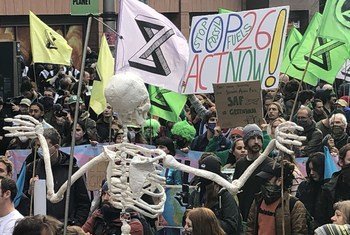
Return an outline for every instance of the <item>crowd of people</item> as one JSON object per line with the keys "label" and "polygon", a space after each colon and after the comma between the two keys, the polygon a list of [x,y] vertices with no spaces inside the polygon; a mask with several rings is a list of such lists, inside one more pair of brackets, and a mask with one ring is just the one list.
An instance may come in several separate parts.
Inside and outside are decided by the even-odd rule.
{"label": "crowd of people", "polygon": [[[294,155],[281,154],[275,149],[253,172],[236,197],[215,182],[195,176],[189,183],[184,173],[174,169],[168,169],[165,182],[169,185],[191,184],[196,189],[189,195],[187,208],[183,218],[184,234],[202,235],[223,234],[350,234],[350,129],[348,125],[350,118],[350,85],[342,80],[332,85],[320,81],[317,87],[311,87],[285,75],[281,75],[279,88],[263,92],[264,123],[251,123],[241,127],[237,126],[227,129],[219,127],[214,94],[190,95],[177,123],[150,115],[142,126],[124,126],[110,105],[99,115],[89,108],[89,104],[93,82],[99,79],[95,68],[97,57],[96,53],[87,54],[87,66],[84,71],[81,97],[77,97],[80,72],[73,66],[42,64],[24,65],[20,97],[0,98],[0,154],[5,155],[7,150],[30,149],[31,153],[25,161],[26,174],[23,189],[19,191],[15,181],[13,163],[5,156],[0,157],[0,234],[63,234],[64,207],[65,199],[58,203],[47,202],[47,215],[32,216],[31,200],[35,180],[47,178],[39,140],[31,140],[24,136],[12,138],[6,136],[3,127],[12,123],[5,123],[4,119],[18,115],[30,115],[42,124],[49,151],[54,179],[54,189],[58,190],[68,177],[69,161],[70,156],[60,150],[61,146],[70,146],[74,137],[76,145],[96,145],[100,143],[121,143],[126,135],[129,143],[154,145],[172,156],[177,151],[186,153],[191,150],[203,152],[198,162],[199,168],[215,173],[231,181],[239,178],[243,173],[261,154],[264,149],[275,136],[276,126],[290,119],[305,129],[294,133],[307,138],[300,147],[293,147]],[[71,188],[68,222],[68,234],[121,234],[121,211],[109,203],[108,184],[102,181],[98,205],[91,205],[93,195],[87,190],[84,178],[80,178]],[[133,211],[128,211],[130,218],[131,234],[153,234],[166,223],[162,218],[152,219]],[[325,154],[330,155],[341,169],[329,178],[325,176]],[[306,157],[306,176],[300,173],[295,158]],[[72,128],[77,101],[79,103],[78,120],[74,136]],[[79,169],[74,158],[73,173]],[[148,202],[152,203],[152,198],[145,198]],[[298,93],[299,86],[303,87]]]}

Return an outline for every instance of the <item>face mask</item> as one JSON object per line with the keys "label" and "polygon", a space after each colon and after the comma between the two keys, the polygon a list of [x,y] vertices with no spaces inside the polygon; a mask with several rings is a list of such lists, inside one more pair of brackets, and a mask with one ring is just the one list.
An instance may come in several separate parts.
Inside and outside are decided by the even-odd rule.
{"label": "face mask", "polygon": [[300,119],[302,120],[298,120],[297,123],[297,124],[305,129],[307,127],[311,124],[309,119]]}
{"label": "face mask", "polygon": [[214,132],[214,128],[216,127],[216,123],[208,123],[207,125],[207,129],[211,131],[212,132]]}
{"label": "face mask", "polygon": [[[39,156],[43,157],[44,155],[42,146],[41,148],[40,146],[37,150],[37,154],[39,154]],[[52,155],[56,152],[54,152],[50,154],[50,159],[52,156]],[[55,146],[51,146],[51,148],[53,147]],[[49,150],[50,152],[50,147]]]}
{"label": "face mask", "polygon": [[262,195],[266,204],[268,205],[271,204],[276,201],[281,197],[281,187],[273,184],[268,183],[263,185],[262,184],[261,189]]}
{"label": "face mask", "polygon": [[331,132],[332,130],[332,134],[335,138],[339,137],[338,138],[342,136],[344,133],[344,129],[340,126],[333,126]]}

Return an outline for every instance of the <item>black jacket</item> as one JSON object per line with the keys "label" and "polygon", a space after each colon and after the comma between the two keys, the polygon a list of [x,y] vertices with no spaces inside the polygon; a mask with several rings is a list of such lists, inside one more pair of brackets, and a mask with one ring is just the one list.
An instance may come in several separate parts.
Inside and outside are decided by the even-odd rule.
{"label": "black jacket", "polygon": [[[90,208],[90,201],[84,180],[83,178],[79,178],[71,187],[70,195],[69,214],[68,218],[71,225],[78,225],[80,226],[84,224],[88,216]],[[61,158],[59,162],[51,167],[52,169],[54,181],[54,191],[57,192],[60,187],[66,182],[68,178],[69,162],[69,155],[59,150],[59,154]],[[47,214],[56,218],[61,221],[65,220],[64,219],[65,205],[66,197],[64,196],[63,200],[57,203],[52,203],[47,200]],[[42,157],[36,161],[36,168],[35,175],[38,175],[39,179],[46,179],[46,175],[44,161]],[[33,173],[33,163],[27,164],[26,175],[26,179],[24,188],[24,192],[28,194],[29,182]],[[74,159],[73,169],[72,174],[79,169],[76,163],[76,159]]]}
{"label": "black jacket", "polygon": [[319,199],[316,204],[315,213],[315,220],[319,226],[325,224],[332,223],[331,218],[334,214],[334,210],[333,207],[334,203],[339,201],[350,200],[350,187],[346,184],[342,182],[343,180],[342,169],[341,171],[334,173],[330,181],[322,186],[321,194]]}
{"label": "black jacket", "polygon": [[[222,229],[224,230],[226,234],[240,234],[242,230],[242,223],[239,208],[235,200],[231,194],[226,189],[222,188],[218,194],[217,202],[210,208],[215,214],[219,221]],[[196,190],[191,194],[189,201],[189,205],[190,204],[189,208],[201,207],[202,205],[201,201],[203,200],[200,195],[200,191]]]}

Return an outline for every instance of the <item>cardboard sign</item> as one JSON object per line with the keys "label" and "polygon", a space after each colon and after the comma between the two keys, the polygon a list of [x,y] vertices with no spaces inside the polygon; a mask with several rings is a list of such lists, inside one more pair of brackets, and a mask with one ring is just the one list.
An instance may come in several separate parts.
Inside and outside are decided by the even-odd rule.
{"label": "cardboard sign", "polygon": [[244,81],[252,81],[259,80],[263,89],[277,88],[279,80],[279,69],[283,54],[284,42],[288,20],[289,6],[280,7],[212,15],[208,15],[193,17],[189,42],[190,50],[190,58],[188,64],[188,69],[186,74],[182,81],[182,92],[186,94],[213,93],[212,83],[226,83]]}
{"label": "cardboard sign", "polygon": [[109,162],[101,162],[96,165],[93,166],[87,173],[87,182],[86,180],[87,189],[90,191],[100,190],[101,188],[101,184],[104,179],[106,179],[106,175],[107,167]]}
{"label": "cardboard sign", "polygon": [[263,116],[261,94],[261,87],[259,81],[253,81],[249,82],[228,83],[224,84],[213,84],[215,93],[217,113],[220,125],[223,128],[229,128],[241,126],[245,127],[244,126],[250,123],[254,123],[259,124],[262,120]]}

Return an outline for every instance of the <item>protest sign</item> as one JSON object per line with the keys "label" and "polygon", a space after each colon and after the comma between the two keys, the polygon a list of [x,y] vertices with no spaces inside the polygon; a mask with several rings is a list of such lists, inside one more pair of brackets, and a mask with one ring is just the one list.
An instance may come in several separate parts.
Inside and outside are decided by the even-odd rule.
{"label": "protest sign", "polygon": [[222,128],[228,128],[240,126],[244,126],[250,123],[261,123],[263,116],[262,109],[261,90],[260,81],[251,81],[249,82],[226,83],[224,84],[213,84],[215,93],[216,101],[216,105],[219,122]]}
{"label": "protest sign", "polygon": [[193,17],[190,37],[189,41],[190,53],[190,58],[186,75],[182,80],[182,93],[188,94],[201,93],[213,93],[212,83],[227,83],[231,82],[259,80],[263,89],[275,88],[278,87],[279,69],[283,54],[284,42],[288,18],[289,6],[281,7],[230,13],[226,14],[218,14]]}
{"label": "protest sign", "polygon": [[102,184],[101,183],[105,178],[106,180],[106,175],[107,167],[109,162],[100,162],[100,163],[95,165],[90,169],[88,170],[87,175],[86,185],[88,190],[91,191],[99,190],[100,189]]}

